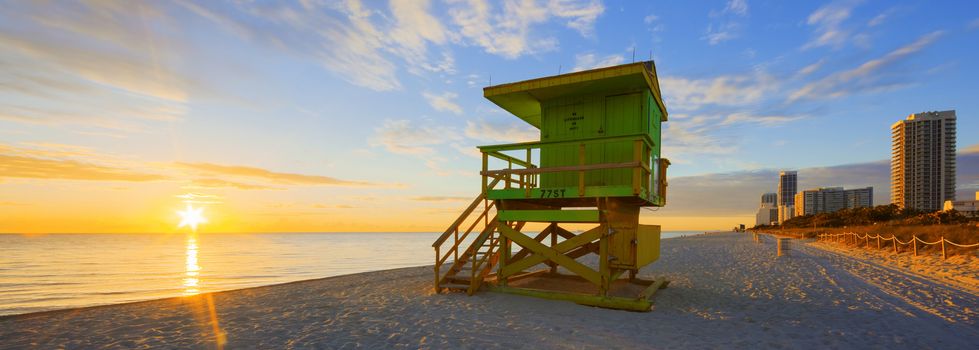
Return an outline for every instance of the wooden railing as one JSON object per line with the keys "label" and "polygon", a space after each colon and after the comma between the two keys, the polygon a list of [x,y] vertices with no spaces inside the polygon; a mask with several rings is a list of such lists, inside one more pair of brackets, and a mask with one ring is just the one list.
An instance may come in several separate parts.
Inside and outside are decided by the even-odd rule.
{"label": "wooden railing", "polygon": [[[453,257],[453,261],[459,261],[460,253],[460,246],[481,223],[483,228],[479,230],[480,234],[476,238],[481,238],[487,230],[494,230],[496,222],[495,214],[491,215],[491,210],[495,209],[495,202],[486,200],[485,193],[480,193],[455,221],[440,235],[432,245],[435,251],[435,264],[434,268],[436,288],[437,290],[443,276],[441,268],[448,261],[449,257]],[[467,219],[478,209],[481,203],[483,207],[479,214],[466,226]],[[492,189],[502,180],[497,178],[487,185]],[[473,253],[471,245],[467,250],[461,252],[463,257]],[[443,252],[444,247],[449,238],[453,238],[448,249]]]}
{"label": "wooden railing", "polygon": [[[491,179],[503,179],[506,188],[516,187],[527,190],[528,197],[531,189],[538,187],[540,174],[577,172],[578,182],[578,196],[584,196],[586,184],[585,175],[587,171],[610,169],[632,169],[632,187],[634,195],[640,195],[641,189],[655,190],[647,186],[653,173],[651,154],[654,144],[647,134],[630,135],[573,140],[567,141],[531,142],[484,146],[479,147],[482,154],[482,170],[483,194],[492,187],[488,185]],[[586,164],[587,152],[591,147],[630,140],[633,145],[632,160],[626,162]],[[532,150],[557,146],[577,146],[577,154],[578,164],[542,168],[533,163]],[[665,167],[669,163],[663,159],[657,191],[661,197],[665,197]],[[502,169],[489,169],[490,157],[507,162],[507,167]],[[526,151],[525,158],[514,157],[503,153],[509,151]]]}

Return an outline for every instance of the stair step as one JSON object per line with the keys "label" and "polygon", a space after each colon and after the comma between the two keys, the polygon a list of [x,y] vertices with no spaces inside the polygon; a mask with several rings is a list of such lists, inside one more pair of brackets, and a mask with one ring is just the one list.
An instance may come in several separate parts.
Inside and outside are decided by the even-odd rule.
{"label": "stair step", "polygon": [[444,288],[455,289],[461,289],[468,290],[470,286],[470,285],[466,284],[446,283],[440,285],[440,287]]}

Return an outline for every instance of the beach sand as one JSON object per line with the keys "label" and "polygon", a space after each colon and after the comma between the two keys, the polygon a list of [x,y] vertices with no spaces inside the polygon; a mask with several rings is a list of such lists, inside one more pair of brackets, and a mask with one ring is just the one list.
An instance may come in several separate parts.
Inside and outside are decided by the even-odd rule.
{"label": "beach sand", "polygon": [[766,237],[762,243],[753,243],[749,233],[724,233],[663,240],[661,260],[641,271],[640,277],[669,276],[670,287],[657,293],[653,312],[641,313],[593,308],[564,302],[485,292],[469,297],[463,293],[433,294],[431,267],[407,268],[343,276],[264,287],[127,304],[29,314],[0,318],[0,348],[214,348],[219,340],[228,349],[251,348],[709,348],[975,348],[979,342],[979,295],[967,289],[795,241],[787,257],[776,258],[773,239]]}

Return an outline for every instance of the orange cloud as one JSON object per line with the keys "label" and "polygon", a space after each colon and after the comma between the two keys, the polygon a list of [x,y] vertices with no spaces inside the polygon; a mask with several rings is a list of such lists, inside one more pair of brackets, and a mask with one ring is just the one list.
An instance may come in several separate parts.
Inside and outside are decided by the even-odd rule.
{"label": "orange cloud", "polygon": [[22,156],[4,155],[0,154],[0,177],[15,178],[87,180],[102,181],[152,181],[167,180],[166,176],[155,174],[140,173],[118,168],[96,165],[70,160],[64,160],[46,159]]}
{"label": "orange cloud", "polygon": [[318,175],[311,175],[288,173],[281,173],[255,167],[223,165],[208,163],[196,163],[176,162],[175,165],[185,168],[208,174],[233,176],[257,178],[280,184],[295,185],[316,185],[339,186],[376,186],[374,184],[367,182],[343,180],[331,177]]}
{"label": "orange cloud", "polygon": [[255,185],[237,182],[223,180],[210,178],[194,179],[191,183],[195,186],[211,188],[232,188],[246,190],[277,190],[280,188],[268,187],[270,186]]}
{"label": "orange cloud", "polygon": [[472,200],[474,198],[469,197],[455,196],[421,196],[417,197],[413,197],[410,199],[416,201],[433,202],[459,201]]}

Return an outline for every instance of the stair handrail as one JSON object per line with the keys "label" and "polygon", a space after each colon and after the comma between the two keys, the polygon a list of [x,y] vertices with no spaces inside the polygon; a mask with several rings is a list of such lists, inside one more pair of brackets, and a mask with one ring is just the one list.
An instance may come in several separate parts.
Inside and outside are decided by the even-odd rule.
{"label": "stair handrail", "polygon": [[[433,244],[432,247],[440,247],[448,238],[471,214],[485,198],[485,194],[480,193],[467,208],[447,229]],[[497,177],[489,184],[489,188],[493,188],[501,179]]]}

